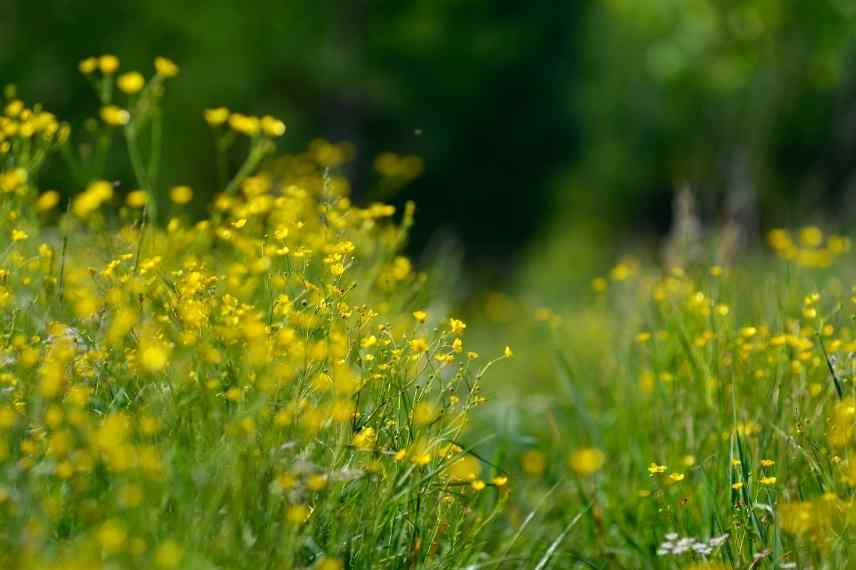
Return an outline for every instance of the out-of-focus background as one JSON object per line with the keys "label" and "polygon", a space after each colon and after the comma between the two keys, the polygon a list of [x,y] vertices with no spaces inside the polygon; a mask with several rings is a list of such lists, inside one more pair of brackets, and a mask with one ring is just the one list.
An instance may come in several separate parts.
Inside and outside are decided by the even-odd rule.
{"label": "out-of-focus background", "polygon": [[[290,128],[280,145],[286,150],[300,150],[315,136],[354,142],[360,154],[352,167],[357,195],[368,199],[374,155],[386,150],[422,156],[426,173],[397,194],[382,197],[397,203],[413,199],[419,206],[412,250],[424,251],[436,234],[453,236],[467,259],[502,276],[510,264],[525,258],[532,272],[559,264],[587,281],[606,255],[632,244],[662,240],[672,226],[676,188],[690,188],[701,227],[722,228],[733,222],[745,236],[771,225],[818,220],[832,226],[847,223],[856,193],[856,5],[848,0],[609,0],[586,2],[450,0],[313,2],[254,1],[201,3],[48,0],[10,3],[0,11],[0,68],[3,82],[13,82],[27,100],[38,100],[75,125],[98,108],[75,64],[84,57],[108,52],[120,55],[123,69],[148,69],[155,53],[179,62],[183,76],[170,87],[165,180],[190,184],[202,195],[215,189],[202,109],[221,104],[242,112],[282,116]],[[127,164],[114,164],[119,179]]]}

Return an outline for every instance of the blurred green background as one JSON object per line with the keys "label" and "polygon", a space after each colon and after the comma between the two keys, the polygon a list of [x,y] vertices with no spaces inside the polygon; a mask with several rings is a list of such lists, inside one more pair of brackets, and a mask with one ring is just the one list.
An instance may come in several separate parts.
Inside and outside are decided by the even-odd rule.
{"label": "blurred green background", "polygon": [[[76,126],[98,109],[76,66],[81,58],[106,52],[120,55],[123,69],[150,70],[153,55],[167,55],[181,65],[182,75],[169,86],[164,181],[191,184],[199,193],[214,192],[212,153],[201,113],[204,108],[222,104],[241,112],[282,116],[290,127],[281,144],[284,150],[300,150],[315,136],[355,142],[359,154],[353,170],[357,195],[366,195],[375,153],[387,150],[424,157],[426,174],[391,200],[416,200],[419,208],[413,250],[422,251],[438,230],[456,236],[469,260],[487,260],[502,270],[528,248],[542,265],[571,264],[584,270],[595,264],[593,253],[669,232],[675,188],[692,188],[701,221],[714,227],[734,218],[749,228],[818,220],[837,226],[848,222],[856,194],[856,4],[849,0],[607,0],[594,1],[423,0],[183,2],[160,0],[141,2],[47,0],[32,2],[9,0],[0,9],[0,66],[3,82],[16,83],[23,98],[40,101]],[[115,175],[122,180],[127,166],[117,162]],[[49,173],[58,183],[67,179],[60,171]]]}

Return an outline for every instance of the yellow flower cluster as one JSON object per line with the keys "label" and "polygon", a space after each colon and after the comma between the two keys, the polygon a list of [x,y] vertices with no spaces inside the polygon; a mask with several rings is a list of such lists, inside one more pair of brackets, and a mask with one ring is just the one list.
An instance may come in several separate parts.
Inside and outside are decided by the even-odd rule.
{"label": "yellow flower cluster", "polygon": [[[504,488],[509,478],[458,445],[472,409],[484,401],[479,382],[488,368],[511,353],[479,366],[477,353],[464,351],[465,322],[455,317],[429,328],[427,312],[412,303],[425,284],[401,250],[414,208],[407,206],[400,224],[391,221],[397,209],[383,204],[354,205],[347,180],[330,169],[332,154],[347,155],[346,147],[324,142],[329,152],[314,150],[272,161],[268,169],[241,176],[214,198],[211,217],[191,224],[175,217],[162,228],[107,216],[102,224],[79,224],[114,201],[114,184],[97,179],[73,198],[56,236],[28,203],[0,221],[9,246],[0,266],[0,363],[0,506],[5,520],[0,555],[4,567],[175,568],[203,558],[229,568],[250,549],[284,565],[309,565],[301,546],[311,542],[327,554],[313,567],[340,568],[344,545],[317,530],[339,524],[342,500],[354,505],[353,521],[380,516],[382,509],[402,509],[388,521],[444,518],[449,526],[476,523],[474,511],[453,505],[475,501],[480,490]],[[271,117],[253,118],[218,109],[206,112],[206,120],[252,136],[275,137],[285,133],[285,124]],[[81,72],[110,78],[120,68],[117,57],[103,56],[82,61]],[[145,78],[133,72],[119,76],[118,88],[126,94],[147,97]],[[581,472],[595,472],[604,459],[596,450],[586,450],[574,463]],[[102,118],[109,124],[127,124],[136,112],[103,107]],[[0,179],[11,193],[27,183],[26,171],[15,169]],[[194,196],[189,186],[174,186],[168,196],[182,205]],[[138,189],[126,197],[133,208],[151,204],[153,196]],[[159,58],[155,81],[177,74],[175,64]],[[37,200],[42,211],[55,207],[60,195],[44,192]],[[6,115],[19,126],[29,120],[17,107]],[[420,501],[399,501],[402,492],[418,495]]]}
{"label": "yellow flower cluster", "polygon": [[234,113],[225,107],[217,107],[204,111],[204,117],[209,126],[216,127],[226,124],[236,132],[252,137],[261,134],[267,137],[275,138],[284,135],[286,131],[286,124],[280,120],[268,115],[262,117],[250,116],[239,113]]}
{"label": "yellow flower cluster", "polygon": [[803,267],[816,268],[828,267],[839,257],[850,250],[851,244],[848,238],[833,234],[826,237],[821,229],[815,226],[806,226],[798,231],[796,238],[788,230],[782,229],[771,230],[768,235],[768,243],[779,257],[794,262]]}

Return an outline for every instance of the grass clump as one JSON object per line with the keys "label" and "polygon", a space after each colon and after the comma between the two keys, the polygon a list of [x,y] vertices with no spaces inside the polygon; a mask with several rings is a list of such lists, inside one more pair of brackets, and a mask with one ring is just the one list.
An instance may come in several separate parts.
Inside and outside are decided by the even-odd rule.
{"label": "grass clump", "polygon": [[[849,568],[856,553],[850,530],[854,520],[856,448],[853,381],[856,362],[852,260],[848,238],[808,227],[795,233],[779,229],[768,234],[772,254],[750,254],[731,266],[696,264],[665,269],[626,257],[574,301],[549,309],[506,298],[505,319],[515,325],[506,332],[495,322],[490,323],[491,334],[511,334],[519,357],[498,373],[529,380],[495,404],[500,425],[506,456],[518,459],[511,508],[522,521],[527,513],[536,513],[527,527],[528,550],[544,549],[581,510],[586,512],[561,550],[555,567],[684,568]],[[488,297],[488,309],[499,301]]]}

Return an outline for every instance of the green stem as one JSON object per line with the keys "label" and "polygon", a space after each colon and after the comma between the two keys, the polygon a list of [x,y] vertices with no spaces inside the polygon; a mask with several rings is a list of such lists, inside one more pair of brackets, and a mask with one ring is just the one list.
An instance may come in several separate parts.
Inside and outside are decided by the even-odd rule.
{"label": "green stem", "polygon": [[156,197],[152,195],[151,188],[149,184],[143,164],[142,156],[139,149],[135,126],[131,124],[125,127],[124,131],[133,170],[138,183],[147,194],[147,204],[150,211],[149,217],[155,224],[157,221],[157,210],[158,206]]}
{"label": "green stem", "polygon": [[156,105],[152,110],[151,125],[151,143],[148,168],[147,173],[153,200],[157,201],[159,194],[157,186],[157,180],[159,172],[162,149],[161,144],[163,127],[162,116],[159,109]]}
{"label": "green stem", "polygon": [[60,146],[60,152],[75,181],[80,188],[84,187],[87,181],[82,171],[80,161],[73,154],[70,141],[67,141]]}
{"label": "green stem", "polygon": [[249,176],[255,169],[263,157],[265,153],[262,145],[255,141],[246,159],[238,171],[229,183],[224,190],[225,194],[230,195],[234,194],[243,180]]}

